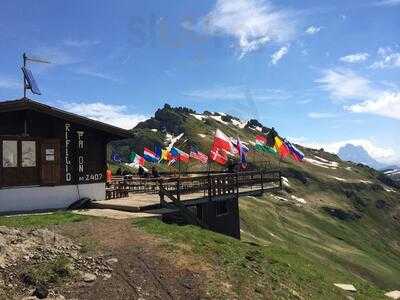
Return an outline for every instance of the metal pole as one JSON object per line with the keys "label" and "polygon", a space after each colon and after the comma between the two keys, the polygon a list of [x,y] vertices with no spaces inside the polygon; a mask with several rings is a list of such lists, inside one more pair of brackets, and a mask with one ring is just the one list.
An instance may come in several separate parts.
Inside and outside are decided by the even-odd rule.
{"label": "metal pole", "polygon": [[[26,98],[26,85],[25,76],[23,72],[23,80],[24,94],[24,98]],[[26,67],[26,63],[27,57],[25,53],[23,53],[23,65],[24,69]]]}
{"label": "metal pole", "polygon": [[181,174],[181,156],[179,153],[178,158],[178,169],[179,173],[178,177],[180,178]]}

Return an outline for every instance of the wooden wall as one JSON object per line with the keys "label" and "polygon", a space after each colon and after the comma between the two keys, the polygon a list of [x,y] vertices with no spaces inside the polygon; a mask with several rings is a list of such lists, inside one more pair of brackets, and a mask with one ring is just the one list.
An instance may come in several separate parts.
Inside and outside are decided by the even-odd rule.
{"label": "wooden wall", "polygon": [[[105,182],[106,162],[106,146],[110,136],[100,131],[79,124],[75,122],[69,122],[43,113],[28,111],[9,112],[0,114],[0,136],[28,136],[39,140],[39,145],[41,140],[51,139],[55,139],[59,140],[60,146],[60,164],[59,169],[61,181],[60,185],[69,185]],[[40,169],[40,160],[37,165]]]}
{"label": "wooden wall", "polygon": [[240,239],[240,219],[238,201],[237,197],[233,196],[232,199],[225,200],[226,213],[222,214],[218,214],[217,206],[220,205],[217,201],[211,201],[206,203],[198,204],[197,207],[197,215],[204,223],[208,225],[210,230]]}

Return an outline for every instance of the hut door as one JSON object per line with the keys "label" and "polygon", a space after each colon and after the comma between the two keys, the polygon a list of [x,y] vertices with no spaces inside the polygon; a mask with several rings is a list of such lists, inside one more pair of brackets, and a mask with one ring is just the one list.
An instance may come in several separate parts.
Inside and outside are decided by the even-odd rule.
{"label": "hut door", "polygon": [[43,140],[41,144],[41,183],[44,185],[56,185],[60,184],[60,144],[59,140]]}

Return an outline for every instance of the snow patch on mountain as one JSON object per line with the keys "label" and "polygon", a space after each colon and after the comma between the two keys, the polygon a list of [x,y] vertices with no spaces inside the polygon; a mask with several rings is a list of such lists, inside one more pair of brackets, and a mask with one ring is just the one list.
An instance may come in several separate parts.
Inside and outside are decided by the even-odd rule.
{"label": "snow patch on mountain", "polygon": [[289,179],[283,176],[282,177],[281,176],[283,185],[286,185],[284,186],[290,187]]}
{"label": "snow patch on mountain", "polygon": [[290,201],[289,200],[285,198],[280,196],[274,195],[273,197],[278,200],[286,202]]}
{"label": "snow patch on mountain", "polygon": [[242,129],[246,126],[247,122],[243,122],[239,120],[233,119],[232,118],[231,122],[233,125],[238,127]]}
{"label": "snow patch on mountain", "polygon": [[358,180],[359,183],[368,184],[373,184],[373,182],[369,180]]}
{"label": "snow patch on mountain", "polygon": [[333,176],[329,176],[330,178],[343,182],[348,182],[348,180],[340,177]]}
{"label": "snow patch on mountain", "polygon": [[206,118],[208,117],[200,114],[190,114],[198,120],[202,121]]}
{"label": "snow patch on mountain", "polygon": [[248,128],[254,131],[261,132],[262,132],[262,127],[257,126],[255,127],[252,126],[248,127]]}
{"label": "snow patch on mountain", "polygon": [[400,169],[395,169],[393,170],[389,170],[384,172],[384,174],[389,175],[400,175]]}
{"label": "snow patch on mountain", "polygon": [[306,204],[307,203],[305,199],[298,197],[294,195],[289,196],[292,198],[290,199],[292,199],[303,204]]}
{"label": "snow patch on mountain", "polygon": [[210,116],[211,118],[225,125],[227,125],[230,123],[223,121],[221,116]]}
{"label": "snow patch on mountain", "polygon": [[314,156],[315,159],[307,157],[304,158],[304,161],[308,161],[307,162],[320,167],[330,169],[337,169],[339,165],[339,163],[332,161],[327,160],[323,158],[316,156]]}
{"label": "snow patch on mountain", "polygon": [[329,163],[332,162],[319,156],[315,156],[315,158],[321,161],[327,163]]}

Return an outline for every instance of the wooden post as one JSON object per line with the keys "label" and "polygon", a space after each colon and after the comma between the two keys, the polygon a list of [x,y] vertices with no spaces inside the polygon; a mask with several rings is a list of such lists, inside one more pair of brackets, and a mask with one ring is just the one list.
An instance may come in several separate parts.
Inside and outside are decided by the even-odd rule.
{"label": "wooden post", "polygon": [[278,173],[279,175],[279,187],[281,191],[283,188],[282,179],[281,172],[280,169]]}
{"label": "wooden post", "polygon": [[159,181],[159,192],[160,202],[160,206],[163,207],[165,206],[165,197],[163,187],[163,181],[161,178]]}
{"label": "wooden post", "polygon": [[263,178],[263,171],[260,172],[261,183],[261,187],[262,193],[264,193],[264,189]]}
{"label": "wooden post", "polygon": [[211,177],[209,172],[208,175],[208,197],[210,202],[211,200],[211,187],[212,189],[211,184]]}
{"label": "wooden post", "polygon": [[176,188],[177,196],[178,201],[180,201],[180,178],[178,177],[176,184]]}
{"label": "wooden post", "polygon": [[238,177],[238,173],[237,171],[235,175],[236,179],[236,189],[237,197],[239,197],[239,184]]}

